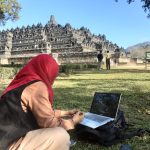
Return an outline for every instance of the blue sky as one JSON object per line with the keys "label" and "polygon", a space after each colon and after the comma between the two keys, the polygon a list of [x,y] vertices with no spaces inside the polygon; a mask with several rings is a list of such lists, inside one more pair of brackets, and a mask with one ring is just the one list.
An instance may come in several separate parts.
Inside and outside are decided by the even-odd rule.
{"label": "blue sky", "polygon": [[127,48],[128,47],[143,42],[150,41],[150,20],[146,17],[147,15],[142,8],[142,4],[139,0],[135,0],[135,2],[129,5],[127,4],[126,0],[121,0],[117,3],[113,0],[19,0],[22,7],[20,14],[20,18],[18,21],[14,22],[9,21],[5,26],[0,26],[0,30],[13,28],[25,26],[40,23],[44,25],[49,21],[51,15],[54,15],[56,20],[58,24],[65,25],[66,23],[70,23],[72,27],[77,29],[83,26],[88,28],[93,33],[97,35],[100,34],[105,34],[107,39],[112,42],[115,43],[121,47]]}

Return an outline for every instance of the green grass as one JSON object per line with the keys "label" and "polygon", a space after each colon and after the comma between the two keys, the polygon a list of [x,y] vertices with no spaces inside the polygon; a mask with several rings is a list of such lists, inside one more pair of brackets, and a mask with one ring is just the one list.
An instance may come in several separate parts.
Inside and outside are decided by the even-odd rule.
{"label": "green grass", "polygon": [[[122,97],[120,107],[120,109],[124,111],[127,122],[134,124],[136,128],[150,128],[150,71],[146,70],[126,69],[114,69],[109,71],[104,70],[100,73],[97,71],[87,71],[75,73],[71,75],[67,76],[59,76],[56,80],[53,87],[55,95],[54,98],[54,108],[61,109],[67,109],[78,108],[83,111],[88,111],[95,91],[104,92],[118,92],[122,93]],[[142,137],[135,137],[131,139],[118,144],[111,147],[104,147],[100,145],[95,145],[85,142],[79,141],[74,135],[70,135],[77,140],[77,144],[71,150],[118,150],[122,144],[130,144],[134,150],[150,150],[150,137],[147,133]],[[9,80],[2,80],[0,83],[0,93],[8,83]]]}
{"label": "green grass", "polygon": [[[140,128],[150,128],[150,93],[149,95],[150,87],[150,71],[140,70],[127,70],[125,69],[121,70],[113,69],[115,70],[108,71],[104,70],[100,73],[96,71],[92,71],[79,73],[71,75],[68,77],[58,77],[54,85],[55,97],[54,107],[62,109],[79,108],[83,111],[88,111],[92,99],[95,91],[106,92],[118,92],[122,93],[122,98],[120,106],[120,109],[124,111],[126,119],[130,123],[135,124],[135,127]],[[150,150],[150,136],[144,134],[144,137],[135,137],[130,140],[127,140],[122,143],[113,146],[108,148],[99,145],[95,145],[78,141],[76,146],[71,149],[76,150],[100,150],[118,150],[121,144],[126,143],[130,144],[134,150]],[[72,137],[75,138],[77,137]]]}

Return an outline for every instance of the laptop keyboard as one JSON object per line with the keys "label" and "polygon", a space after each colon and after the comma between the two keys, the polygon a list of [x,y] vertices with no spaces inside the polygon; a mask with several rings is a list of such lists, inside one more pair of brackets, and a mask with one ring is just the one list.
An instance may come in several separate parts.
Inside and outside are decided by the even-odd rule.
{"label": "laptop keyboard", "polygon": [[101,122],[111,119],[103,116],[95,116],[97,115],[91,116],[93,115],[89,114],[85,117],[88,119],[95,121]]}

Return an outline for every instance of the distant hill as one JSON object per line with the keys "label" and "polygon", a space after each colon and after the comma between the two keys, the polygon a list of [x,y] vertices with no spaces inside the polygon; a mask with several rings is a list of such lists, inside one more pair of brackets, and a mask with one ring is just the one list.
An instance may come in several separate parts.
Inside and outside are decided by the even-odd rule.
{"label": "distant hill", "polygon": [[128,47],[126,50],[126,52],[130,52],[132,57],[136,58],[134,57],[143,58],[145,57],[145,52],[148,51],[150,52],[150,42],[142,42],[144,43],[140,43],[133,46]]}

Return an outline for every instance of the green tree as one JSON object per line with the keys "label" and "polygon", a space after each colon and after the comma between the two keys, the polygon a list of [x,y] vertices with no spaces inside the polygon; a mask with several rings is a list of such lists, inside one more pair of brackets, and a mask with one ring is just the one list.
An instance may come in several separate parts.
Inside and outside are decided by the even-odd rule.
{"label": "green tree", "polygon": [[21,7],[17,0],[0,0],[0,25],[5,25],[5,24],[8,20],[15,21],[19,19],[19,12],[21,8]]}
{"label": "green tree", "polygon": [[[150,18],[150,0],[141,0],[142,4],[143,3],[142,7],[146,13],[147,11],[148,13],[147,17]],[[126,1],[130,4],[136,0],[128,0]],[[120,0],[115,0],[117,2]]]}

